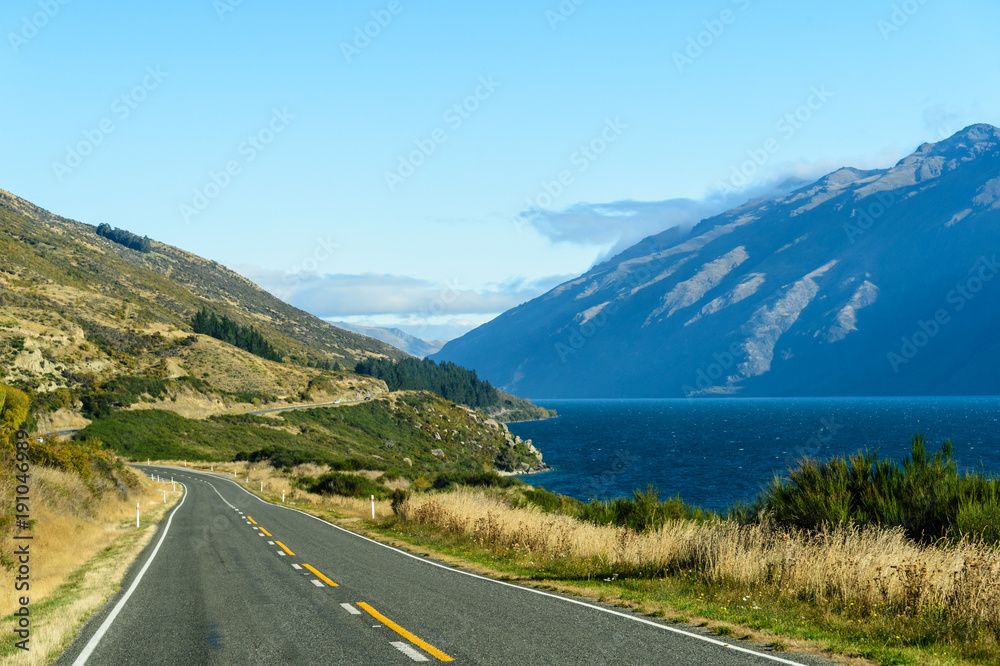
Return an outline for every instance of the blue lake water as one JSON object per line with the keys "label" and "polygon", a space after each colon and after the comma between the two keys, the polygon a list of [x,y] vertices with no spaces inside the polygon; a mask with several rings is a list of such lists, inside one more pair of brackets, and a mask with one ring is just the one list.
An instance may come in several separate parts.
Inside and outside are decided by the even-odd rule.
{"label": "blue lake water", "polygon": [[989,474],[1000,475],[1000,397],[979,398],[718,399],[714,400],[535,400],[537,404],[558,410],[559,418],[536,422],[508,424],[512,433],[533,440],[555,471],[523,477],[528,483],[581,499],[630,495],[634,489],[654,484],[666,495],[679,495],[688,502],[717,510],[754,497],[778,473],[784,473],[803,455],[824,459],[868,448],[898,460],[909,454],[912,435],[922,432],[928,439],[928,451],[937,451],[945,439],[951,439],[960,470],[983,469]]}

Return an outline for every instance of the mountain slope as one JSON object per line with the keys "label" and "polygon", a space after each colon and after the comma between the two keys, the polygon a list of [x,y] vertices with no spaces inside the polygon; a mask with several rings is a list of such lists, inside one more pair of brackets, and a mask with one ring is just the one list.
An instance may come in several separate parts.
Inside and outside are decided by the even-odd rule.
{"label": "mountain slope", "polygon": [[449,343],[433,359],[457,362],[508,391],[536,397],[676,397],[696,395],[782,396],[1000,394],[1000,379],[994,371],[1000,358],[1000,309],[993,306],[1000,293],[995,250],[1000,247],[1000,129],[977,124],[938,144],[925,144],[891,169],[868,171],[844,168],[788,195],[768,201],[755,201],[704,221],[682,237],[674,229],[649,238],[585,274]]}
{"label": "mountain slope", "polygon": [[206,303],[244,325],[253,325],[287,355],[317,361],[342,359],[350,363],[373,354],[398,358],[405,356],[391,346],[330,325],[275,298],[245,278],[214,262],[154,241],[150,253],[137,252],[97,235],[94,227],[53,215],[0,189],[0,252],[5,260],[0,268],[11,288],[31,285],[40,305],[50,305],[55,309],[66,309],[81,297],[87,301],[87,311],[79,314],[84,319],[119,321],[139,326],[155,323],[186,327],[193,313]]}
{"label": "mountain slope", "polygon": [[379,340],[417,358],[424,358],[439,351],[444,345],[445,341],[427,341],[408,334],[397,328],[386,328],[355,325],[344,322],[332,322],[334,326]]}

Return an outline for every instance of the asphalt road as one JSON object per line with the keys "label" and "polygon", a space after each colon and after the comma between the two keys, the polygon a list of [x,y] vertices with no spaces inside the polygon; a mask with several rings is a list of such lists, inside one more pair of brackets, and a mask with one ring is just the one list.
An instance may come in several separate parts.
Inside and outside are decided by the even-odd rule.
{"label": "asphalt road", "polygon": [[469,664],[669,664],[673,665],[830,664],[820,658],[765,653],[759,646],[723,640],[610,607],[487,579],[379,544],[294,510],[257,499],[225,477],[175,468],[138,466],[143,470],[182,482],[187,492],[129,571],[121,591],[88,622],[58,664],[144,664],[400,664],[446,661]]}

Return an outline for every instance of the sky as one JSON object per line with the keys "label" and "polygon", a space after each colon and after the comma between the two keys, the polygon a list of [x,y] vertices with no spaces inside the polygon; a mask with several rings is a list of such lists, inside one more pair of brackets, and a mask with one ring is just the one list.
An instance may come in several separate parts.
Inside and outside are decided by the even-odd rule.
{"label": "sky", "polygon": [[925,142],[937,141],[973,123],[1000,124],[1000,4],[988,0],[692,1],[511,0],[503,3],[396,0],[349,1],[178,0],[153,4],[106,0],[6,0],[0,8],[0,74],[5,101],[0,107],[0,187],[55,213],[91,224],[108,223],[223,263],[292,304],[329,320],[398,327],[423,339],[451,339],[544,292],[642,238],[676,225],[690,225],[789,180],[811,180],[843,166],[887,169]]}

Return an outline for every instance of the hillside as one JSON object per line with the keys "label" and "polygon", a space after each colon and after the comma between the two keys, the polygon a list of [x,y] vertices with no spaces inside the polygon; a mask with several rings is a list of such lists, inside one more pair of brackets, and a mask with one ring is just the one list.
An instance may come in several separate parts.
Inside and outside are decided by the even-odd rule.
{"label": "hillside", "polygon": [[4,307],[51,311],[82,327],[88,322],[143,331],[156,327],[188,330],[190,317],[205,304],[243,324],[255,326],[292,361],[355,361],[373,355],[401,358],[406,355],[390,345],[329,325],[316,317],[284,303],[224,266],[152,240],[150,252],[136,251],[96,234],[96,227],[58,217],[0,189],[0,253],[3,257],[0,302]]}
{"label": "hillside", "polygon": [[[435,397],[410,398],[390,391],[383,380],[351,372],[361,360],[416,360],[385,343],[337,328],[285,304],[224,267],[169,246],[111,227],[96,228],[52,215],[12,195],[0,191],[0,364],[1,380],[26,392],[33,403],[28,426],[43,431],[86,428],[78,437],[103,439],[124,455],[184,455],[218,461],[267,449],[268,458],[286,459],[290,456],[333,463],[348,460],[380,470],[393,459],[395,472],[436,477],[451,470],[542,469],[541,456],[487,417],[496,413],[524,419],[548,413],[510,395],[484,415]],[[248,411],[340,402],[321,423],[305,423],[326,413],[322,410],[276,417],[246,416]],[[429,404],[443,422],[399,414]],[[387,441],[399,441],[404,455],[385,455]]]}
{"label": "hillside", "polygon": [[[42,426],[53,428],[85,425],[87,396],[108,388],[109,383],[130,378],[131,388],[111,387],[122,398],[113,408],[160,401],[182,414],[200,416],[223,412],[241,403],[300,402],[359,399],[387,392],[383,383],[341,372],[323,372],[311,366],[341,363],[346,368],[367,357],[402,358],[406,355],[384,343],[331,326],[282,302],[225,267],[152,240],[149,252],[137,251],[97,234],[94,227],[56,216],[0,190],[0,373],[5,380],[34,395]],[[202,306],[260,332],[275,347],[286,362],[269,361],[208,336],[193,334],[190,319]]]}
{"label": "hillside", "polygon": [[445,346],[433,359],[454,361],[501,388],[527,397],[620,398],[739,395],[763,396],[1000,395],[1000,343],[994,334],[1000,324],[996,250],[1000,244],[1000,129],[976,124],[937,144],[925,144],[890,169],[866,171],[844,168],[779,199],[751,202],[700,223],[687,234],[674,229],[650,238],[540,297],[514,309]]}

